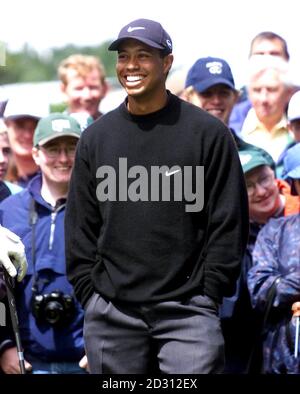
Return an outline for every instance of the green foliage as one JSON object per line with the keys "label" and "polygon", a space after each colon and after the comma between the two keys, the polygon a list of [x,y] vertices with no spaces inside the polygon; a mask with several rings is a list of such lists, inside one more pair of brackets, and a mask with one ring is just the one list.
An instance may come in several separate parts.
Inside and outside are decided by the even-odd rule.
{"label": "green foliage", "polygon": [[58,113],[56,112],[60,113],[64,112],[67,108],[67,104],[65,103],[51,103],[50,106],[50,111],[48,112],[53,113]]}
{"label": "green foliage", "polygon": [[78,53],[95,56],[100,58],[105,67],[107,76],[110,77],[115,75],[115,64],[116,56],[114,52],[109,52],[107,49],[109,42],[105,42],[99,46],[91,47],[83,47],[72,45],[68,45],[62,48],[51,48],[47,53],[40,54],[26,44],[20,52],[11,52],[7,51],[6,56],[6,67],[0,67],[0,84],[4,84],[26,82],[33,82],[57,80],[57,69],[59,64],[63,59],[72,54]]}

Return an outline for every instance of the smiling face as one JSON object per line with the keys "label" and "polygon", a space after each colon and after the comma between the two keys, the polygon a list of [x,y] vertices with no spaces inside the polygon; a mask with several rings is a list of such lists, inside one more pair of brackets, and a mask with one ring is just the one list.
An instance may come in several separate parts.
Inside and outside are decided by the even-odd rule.
{"label": "smiling face", "polygon": [[38,121],[36,119],[29,117],[23,117],[25,118],[11,119],[6,119],[7,130],[12,152],[16,155],[24,158],[28,158],[32,159],[33,135]]}
{"label": "smiling face", "polygon": [[120,45],[116,67],[117,75],[120,83],[125,89],[128,95],[128,100],[130,111],[133,112],[136,108],[136,104],[143,104],[148,106],[147,112],[153,112],[161,108],[166,103],[166,94],[165,83],[167,75],[171,67],[174,57],[170,54],[163,57],[160,51],[134,39],[127,39]]}
{"label": "smiling face", "polygon": [[281,201],[278,187],[277,186],[273,170],[268,166],[259,166],[250,171],[245,174],[246,184],[248,193],[249,205],[249,211],[250,219],[259,223],[264,223],[277,212],[281,205]]}
{"label": "smiling face", "polygon": [[98,69],[94,68],[85,75],[79,75],[77,71],[73,69],[69,69],[66,74],[66,83],[61,85],[61,88],[68,104],[69,113],[86,112],[95,119],[99,114],[99,105],[106,93],[107,89],[107,85],[102,79]]}
{"label": "smiling face", "polygon": [[198,92],[193,89],[188,94],[188,101],[198,106],[204,110],[210,113],[221,120],[224,124],[228,125],[230,115],[234,105],[237,101],[239,96],[238,92],[223,84],[218,84],[206,89],[203,93]]}
{"label": "smiling face", "polygon": [[34,159],[37,165],[39,165],[43,176],[43,182],[45,182],[49,185],[66,185],[69,183],[73,166],[76,147],[78,140],[76,137],[65,136],[67,137],[60,137],[46,143],[42,146],[33,148],[32,153]]}

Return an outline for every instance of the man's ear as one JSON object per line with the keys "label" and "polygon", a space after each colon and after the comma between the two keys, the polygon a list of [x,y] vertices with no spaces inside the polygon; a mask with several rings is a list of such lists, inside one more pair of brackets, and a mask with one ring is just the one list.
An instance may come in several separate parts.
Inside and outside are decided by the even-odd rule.
{"label": "man's ear", "polygon": [[32,150],[32,155],[33,159],[38,166],[40,166],[40,160],[39,153],[39,149],[35,147],[33,147]]}
{"label": "man's ear", "polygon": [[242,95],[242,91],[240,90],[236,90],[234,91],[235,95],[235,104],[237,103]]}
{"label": "man's ear", "polygon": [[172,66],[173,62],[174,59],[173,54],[168,54],[168,55],[164,57],[165,66],[165,70],[166,74],[168,74]]}

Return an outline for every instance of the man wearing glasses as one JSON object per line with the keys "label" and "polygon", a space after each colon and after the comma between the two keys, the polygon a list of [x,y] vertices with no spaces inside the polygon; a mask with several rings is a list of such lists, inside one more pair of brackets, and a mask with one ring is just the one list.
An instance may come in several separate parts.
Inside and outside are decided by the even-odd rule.
{"label": "man wearing glasses", "polygon": [[[33,373],[83,373],[85,354],[83,340],[83,311],[73,295],[73,289],[67,279],[65,269],[64,234],[64,219],[66,202],[77,143],[81,133],[79,123],[73,118],[64,114],[53,114],[40,120],[35,130],[34,134],[32,155],[41,172],[31,180],[27,188],[19,193],[9,197],[0,204],[0,211],[3,226],[16,233],[23,241],[28,262],[28,269],[24,279],[16,286],[16,301],[20,325],[20,333],[26,362],[25,367]],[[20,373],[16,348],[12,340],[7,338],[0,345],[0,366],[3,372],[10,374]]]}
{"label": "man wearing glasses", "polygon": [[290,195],[290,187],[285,181],[275,178],[274,167],[274,162],[268,153],[257,148],[252,150],[250,149],[239,152],[242,165],[245,176],[248,195],[251,227],[261,228],[271,217],[275,217],[284,216],[298,212],[298,199]]}

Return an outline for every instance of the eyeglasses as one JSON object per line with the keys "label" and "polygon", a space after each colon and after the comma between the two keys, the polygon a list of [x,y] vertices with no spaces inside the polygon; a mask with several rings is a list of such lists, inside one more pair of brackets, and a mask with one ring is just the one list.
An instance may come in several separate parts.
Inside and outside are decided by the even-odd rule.
{"label": "eyeglasses", "polygon": [[274,176],[270,174],[261,177],[255,182],[246,182],[247,192],[249,197],[252,197],[254,194],[256,190],[256,186],[257,184],[261,187],[266,189],[267,188],[271,186],[274,180]]}
{"label": "eyeglasses", "polygon": [[62,151],[64,151],[68,157],[74,157],[76,152],[76,145],[70,145],[63,148],[59,147],[60,146],[39,147],[39,149],[43,151],[47,157],[48,156],[50,158],[58,158]]}

